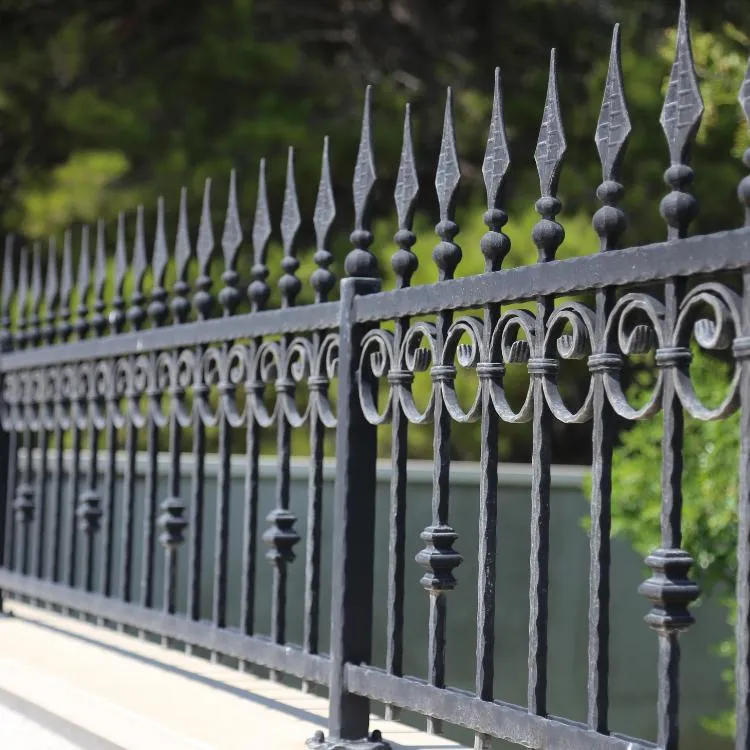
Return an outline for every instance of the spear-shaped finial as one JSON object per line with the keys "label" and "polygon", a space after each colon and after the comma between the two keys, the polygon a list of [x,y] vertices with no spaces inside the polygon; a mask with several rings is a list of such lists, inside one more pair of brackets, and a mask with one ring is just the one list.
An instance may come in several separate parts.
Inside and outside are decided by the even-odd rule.
{"label": "spear-shaped finial", "polygon": [[75,329],[79,339],[85,338],[89,329],[87,298],[91,283],[90,268],[89,245],[89,226],[83,225],[82,230],[77,281],[78,293],[78,301],[77,316],[75,324]]}
{"label": "spear-shaped finial", "polygon": [[58,333],[60,338],[64,343],[68,339],[73,330],[70,323],[71,313],[71,298],[73,287],[72,235],[71,230],[66,230],[64,235],[63,246],[62,267],[60,283],[60,313],[58,325]]}
{"label": "spear-shaped finial", "polygon": [[38,241],[33,244],[32,263],[32,271],[30,288],[31,308],[31,312],[29,320],[29,333],[27,338],[33,345],[40,345],[42,333],[40,326],[40,310],[42,298],[42,277],[41,254],[41,245]]}
{"label": "spear-shaped finial", "polygon": [[485,184],[488,208],[484,218],[488,231],[483,236],[480,242],[480,247],[485,258],[485,271],[494,271],[499,270],[511,247],[510,238],[501,230],[508,220],[507,214],[501,207],[502,193],[505,176],[510,165],[510,159],[505,128],[501,87],[500,68],[495,69],[493,104],[486,150],[482,168]]}
{"label": "spear-shaped finial", "polygon": [[566,148],[566,143],[561,119],[557,83],[556,49],[552,49],[551,53],[548,85],[544,113],[534,157],[540,181],[541,197],[536,203],[535,208],[542,218],[535,226],[532,233],[532,238],[539,251],[539,262],[546,262],[554,259],[557,250],[564,239],[564,228],[554,219],[563,206],[556,196],[562,161]]}
{"label": "spear-shaped finial", "polygon": [[271,224],[268,204],[266,182],[266,160],[261,158],[259,166],[258,189],[255,214],[252,232],[252,240],[254,255],[254,264],[251,271],[253,280],[248,288],[248,295],[254,312],[264,308],[270,294],[270,289],[266,281],[268,270],[266,263],[266,257],[267,245],[271,235]]}
{"label": "spear-shaped finial", "polygon": [[321,302],[326,300],[335,283],[335,276],[329,269],[334,257],[328,248],[328,239],[335,216],[335,205],[330,172],[329,153],[329,137],[324,137],[320,179],[314,212],[313,220],[316,238],[316,252],[313,259],[318,266],[311,276],[311,283],[316,293],[316,302]]}
{"label": "spear-shaped finial", "polygon": [[118,216],[115,253],[115,278],[113,302],[109,320],[112,332],[116,334],[122,331],[125,321],[124,281],[127,270],[127,265],[125,231],[125,215],[121,211]]}
{"label": "spear-shaped finial", "polygon": [[624,212],[616,206],[623,194],[623,188],[620,182],[620,168],[624,152],[631,130],[631,125],[624,94],[624,88],[620,57],[620,26],[616,24],[613,32],[609,65],[601,109],[596,131],[595,141],[602,167],[602,175],[603,181],[597,189],[597,196],[603,205],[593,216],[593,226],[600,238],[600,250],[605,251],[615,247],[626,226],[626,218]]}
{"label": "spear-shaped finial", "polygon": [[698,131],[704,110],[704,106],[699,87],[692,54],[688,16],[685,0],[681,0],[677,32],[676,50],[660,120],[667,141],[671,165],[664,173],[665,183],[673,190],[661,201],[660,212],[669,227],[668,236],[672,239],[686,236],[689,223],[694,219],[698,212],[698,202],[687,190],[694,179],[694,173],[689,164],[689,153]]}
{"label": "spear-shaped finial", "polygon": [[367,85],[363,110],[361,133],[353,180],[353,198],[355,213],[355,227],[349,239],[355,247],[347,254],[345,261],[345,272],[352,277],[368,277],[373,278],[378,277],[377,262],[374,256],[369,250],[373,237],[370,228],[371,219],[370,212],[371,199],[376,177],[371,139],[371,87]]}
{"label": "spear-shaped finial", "polygon": [[105,235],[105,222],[100,218],[97,223],[95,256],[94,303],[93,308],[94,312],[91,323],[96,336],[100,337],[104,335],[107,323],[104,313],[105,309],[105,304],[104,297],[107,274],[106,244]]}
{"label": "spear-shaped finial", "polygon": [[10,234],[6,236],[3,263],[2,298],[0,304],[0,351],[8,351],[12,348],[13,342],[13,338],[10,330],[11,322],[10,311],[11,305],[11,301],[14,291],[13,268],[13,255],[14,239]]}
{"label": "spear-shaped finial", "polygon": [[394,236],[394,242],[399,246],[391,260],[392,267],[396,275],[398,288],[404,288],[410,285],[411,278],[418,266],[418,259],[411,249],[417,239],[412,230],[413,219],[419,187],[412,142],[411,129],[411,105],[407,103],[405,109],[401,155],[394,194],[398,223],[398,230]]}
{"label": "spear-shaped finial", "polygon": [[452,241],[460,229],[455,221],[455,206],[460,174],[453,117],[453,101],[452,90],[449,86],[447,90],[441,145],[435,181],[440,213],[440,220],[436,227],[436,232],[441,240],[433,252],[433,259],[438,267],[440,281],[453,278],[456,268],[462,257],[461,248]]}
{"label": "spear-shaped finial", "polygon": [[279,281],[279,287],[281,294],[283,307],[293,306],[301,288],[301,283],[295,274],[299,267],[299,263],[296,257],[294,244],[301,222],[294,175],[294,149],[290,146],[288,152],[287,170],[280,229],[282,238],[283,252],[282,266],[283,274]]}
{"label": "spear-shaped finial", "polygon": [[143,281],[147,264],[144,218],[144,208],[140,204],[137,209],[135,237],[131,269],[133,282],[130,303],[127,314],[133,328],[138,331],[147,317],[144,309],[145,297],[143,293]]}
{"label": "spear-shaped finial", "polygon": [[191,246],[188,226],[187,207],[187,192],[184,186],[181,190],[175,248],[175,273],[176,277],[173,289],[174,295],[171,304],[172,312],[177,323],[183,323],[187,319],[190,309],[190,303],[187,297],[190,290],[186,280],[187,265],[191,254]]}
{"label": "spear-shaped finial", "polygon": [[236,181],[236,173],[233,168],[230,173],[229,193],[224,228],[221,243],[224,256],[225,269],[222,275],[224,286],[219,294],[219,301],[222,306],[225,315],[231,315],[241,300],[241,295],[238,288],[239,276],[235,269],[236,255],[242,241],[243,237],[238,207]]}
{"label": "spear-shaped finial", "polygon": [[46,343],[51,345],[54,341],[56,333],[55,323],[57,316],[58,287],[57,260],[56,243],[52,236],[49,241],[45,288],[45,302],[46,314],[45,318],[46,324],[44,328],[43,333]]}
{"label": "spear-shaped finial", "polygon": [[18,275],[18,281],[16,295],[17,318],[15,336],[15,343],[17,348],[23,348],[26,344],[27,340],[26,329],[27,321],[26,317],[28,300],[28,251],[26,246],[22,246],[20,251]]}
{"label": "spear-shaped finial", "polygon": [[198,277],[195,283],[197,290],[193,297],[193,302],[197,310],[199,319],[205,319],[209,317],[213,306],[214,299],[210,292],[212,281],[210,275],[210,269],[211,257],[214,246],[214,237],[211,218],[210,199],[211,179],[207,177],[204,188],[201,217],[199,227],[196,254],[198,262]]}
{"label": "spear-shaped finial", "polygon": [[167,293],[164,287],[164,279],[168,258],[164,211],[164,198],[160,196],[157,201],[157,218],[152,257],[153,287],[151,291],[151,301],[148,307],[148,314],[155,327],[163,326],[168,316]]}

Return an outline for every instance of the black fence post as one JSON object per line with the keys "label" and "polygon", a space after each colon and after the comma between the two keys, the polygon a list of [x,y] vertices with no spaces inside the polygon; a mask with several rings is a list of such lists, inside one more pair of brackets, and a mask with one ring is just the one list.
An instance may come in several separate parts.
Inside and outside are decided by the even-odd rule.
{"label": "black fence post", "polygon": [[[372,636],[376,445],[376,427],[367,422],[363,414],[359,398],[356,377],[362,338],[370,326],[355,324],[352,319],[352,308],[356,295],[378,291],[380,281],[369,278],[349,278],[341,281],[339,361],[338,366],[338,423],[336,441],[336,473],[334,497],[332,566],[331,633],[331,670],[329,700],[329,731],[336,748],[343,746],[338,741],[367,739],[370,708],[369,699],[348,693],[346,688],[345,669],[347,663],[370,663]],[[319,733],[313,746],[327,747]]]}

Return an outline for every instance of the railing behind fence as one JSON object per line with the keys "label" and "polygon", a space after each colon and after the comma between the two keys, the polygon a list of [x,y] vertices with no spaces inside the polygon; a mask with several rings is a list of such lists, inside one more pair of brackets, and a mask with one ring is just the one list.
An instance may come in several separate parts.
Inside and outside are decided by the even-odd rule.
{"label": "railing behind fence", "polygon": [[[370,136],[370,89],[366,95],[353,187],[355,223],[338,301],[328,301],[335,286],[328,240],[335,214],[326,140],[315,212],[314,304],[294,306],[301,289],[296,237],[301,221],[290,148],[281,220],[281,310],[265,310],[270,292],[266,252],[272,231],[262,160],[252,235],[252,279],[245,294],[235,263],[246,247],[233,171],[222,238],[223,285],[216,295],[209,270],[217,242],[211,224],[210,181],[206,182],[197,237],[191,238],[184,191],[174,245],[168,244],[162,200],[149,260],[142,207],[137,211],[133,249],[128,253],[124,215],[117,224],[111,302],[105,226],[100,222],[95,234],[66,232],[61,250],[6,243],[0,311],[2,392],[3,546],[0,585],[4,591],[208,652],[328,689],[331,746],[348,747],[368,736],[370,701],[380,701],[392,717],[402,708],[423,714],[435,733],[447,722],[473,730],[482,749],[496,737],[529,747],[678,748],[680,634],[694,622],[688,607],[700,593],[689,577],[692,559],[681,543],[683,419],[722,419],[741,408],[737,605],[737,748],[750,746],[750,177],[738,189],[746,228],[687,239],[688,226],[697,212],[688,157],[703,111],[682,3],[676,53],[662,114],[670,161],[661,213],[667,225],[666,243],[616,250],[625,226],[619,170],[631,125],[624,97],[617,27],[595,140],[603,169],[593,226],[601,241],[600,254],[555,262],[563,238],[557,189],[565,147],[553,51],[536,159],[541,189],[533,238],[540,254],[537,266],[500,270],[510,247],[502,189],[509,163],[498,72],[483,172],[487,191],[486,233],[481,240],[485,274],[454,279],[462,259],[454,208],[460,175],[449,90],[435,182],[440,215],[434,256],[439,282],[410,289],[417,262],[412,222],[419,190],[407,107],[395,198],[398,225],[392,262],[398,289],[381,292],[370,224],[370,202],[376,178]],[[621,738],[611,732],[608,717],[611,484],[615,421],[647,418],[663,412],[661,546],[645,560],[654,573],[640,588],[652,607],[645,620],[659,638],[657,735],[653,740]],[[587,718],[581,723],[549,716],[547,698],[551,435],[554,421],[593,424],[588,649]],[[504,424],[532,423],[531,537],[527,703],[518,707],[495,699],[495,570],[498,518],[498,438]],[[445,662],[447,605],[462,559],[450,511],[451,429],[463,422],[477,422],[481,445],[477,564],[476,683],[472,694],[452,688]],[[434,457],[432,515],[420,536],[425,548],[416,556],[429,602],[427,680],[403,676],[404,601],[411,574],[406,555],[407,461],[410,425],[432,424]],[[390,422],[392,470],[387,602],[373,602],[376,427]],[[691,347],[731,355],[736,369],[724,399],[714,407],[703,405],[690,382]],[[289,506],[292,435],[305,424],[309,435],[310,470],[304,544]],[[320,651],[322,503],[334,503],[330,655]],[[287,643],[287,578],[298,549],[304,549],[304,618],[302,643]],[[628,358],[652,352],[656,361],[654,385],[644,404],[630,405],[621,376]],[[275,434],[277,469],[275,507],[260,529],[258,465],[261,441]],[[578,359],[587,362],[591,382],[581,405],[571,409],[556,382],[561,361]],[[264,636],[255,614],[259,578],[256,561],[261,540],[272,568],[270,629]],[[243,515],[230,517],[230,458],[239,434],[247,458]],[[372,614],[374,605],[387,607],[386,667],[371,666]],[[229,524],[242,525],[240,586],[228,587]],[[520,406],[507,397],[503,376],[512,366],[527,369],[530,386]],[[323,497],[325,439],[335,432],[335,496]],[[202,562],[207,543],[213,552],[211,620],[201,620],[200,599],[207,582]],[[205,496],[205,454],[215,439],[219,458],[216,497]],[[463,404],[455,386],[461,371],[474,369],[479,381],[472,404]],[[177,558],[188,556],[186,608],[176,609]],[[168,492],[159,495],[157,459],[162,438],[169,454]],[[421,371],[431,378],[428,403],[418,404],[411,386]],[[122,495],[115,494],[116,454],[124,448],[127,457]],[[135,453],[144,443],[148,457],[144,486],[136,482]],[[738,97],[750,121],[750,67]],[[239,597],[240,622],[227,622],[227,599]],[[203,528],[206,503],[215,504],[215,529]],[[198,264],[194,290],[187,285],[189,263]],[[189,477],[181,469],[185,451],[194,454]],[[456,311],[479,309],[482,316],[453,317]],[[132,559],[136,534],[143,559]],[[252,312],[236,312],[245,295]],[[70,471],[63,472],[62,455],[71,454]],[[26,458],[38,450],[37,468]],[[154,590],[157,570],[164,590]],[[168,268],[176,280],[165,288]]]}

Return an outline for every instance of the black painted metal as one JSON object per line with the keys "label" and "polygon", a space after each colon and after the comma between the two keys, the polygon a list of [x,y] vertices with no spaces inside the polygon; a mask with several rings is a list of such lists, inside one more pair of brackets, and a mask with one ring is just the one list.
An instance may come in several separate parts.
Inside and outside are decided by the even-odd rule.
{"label": "black painted metal", "polygon": [[[391,261],[397,289],[381,292],[371,226],[371,200],[376,180],[371,138],[371,90],[367,89],[353,182],[354,226],[338,301],[328,301],[335,287],[329,238],[336,212],[326,138],[313,220],[316,242],[313,304],[296,304],[306,281],[298,277],[297,236],[305,215],[298,203],[291,148],[281,216],[280,309],[269,309],[271,215],[261,159],[252,240],[253,264],[247,294],[251,312],[237,314],[246,291],[236,263],[248,251],[233,170],[224,224],[221,287],[214,295],[210,267],[215,248],[207,180],[195,245],[190,238],[185,190],[181,195],[173,253],[167,239],[164,202],[158,200],[152,257],[146,250],[144,210],[137,210],[132,261],[128,257],[124,214],[117,224],[112,301],[106,300],[107,258],[104,224],[98,223],[93,261],[87,229],[66,232],[61,253],[6,240],[0,287],[0,464],[8,467],[0,491],[0,590],[133,629],[253,666],[329,689],[329,740],[319,733],[307,743],[316,748],[385,748],[382,738],[369,728],[370,700],[382,701],[391,719],[403,708],[424,715],[432,732],[452,723],[474,731],[476,750],[486,750],[496,738],[532,748],[679,748],[679,635],[694,621],[689,606],[699,591],[687,576],[693,560],[681,546],[683,419],[722,419],[740,409],[736,748],[750,748],[750,175],[737,188],[745,227],[688,238],[698,204],[690,192],[689,153],[702,112],[684,3],[678,21],[677,48],[661,120],[670,158],[661,210],[668,227],[668,241],[618,250],[626,225],[619,172],[630,129],[616,26],[595,142],[603,172],[593,224],[601,252],[571,260],[554,260],[564,237],[556,194],[565,145],[554,52],[535,160],[540,179],[539,220],[533,231],[540,261],[531,267],[501,269],[510,247],[502,186],[510,163],[498,70],[483,169],[487,196],[486,231],[477,249],[485,258],[484,274],[454,279],[462,252],[456,243],[455,203],[460,173],[449,90],[435,182],[439,212],[436,283],[414,287],[413,218],[419,190],[408,105],[394,199],[398,224]],[[654,574],[640,588],[653,606],[646,619],[659,639],[657,737],[633,739],[611,735],[608,721],[611,478],[616,422],[652,418],[661,410],[664,416],[661,546],[646,559]],[[578,723],[549,716],[546,703],[550,517],[551,431],[555,424],[593,423],[586,721]],[[498,507],[498,442],[506,425],[531,421],[533,433],[527,706],[495,700],[495,596]],[[475,421],[481,440],[478,510],[476,668],[474,692],[454,690],[446,663],[447,593],[460,582],[457,536],[449,518],[452,425]],[[432,518],[421,535],[422,583],[429,597],[427,680],[404,675],[404,603],[410,574],[406,556],[407,459],[410,424],[433,429],[434,467]],[[263,535],[272,567],[272,621],[260,624],[254,614],[264,572],[257,569],[260,441],[273,430],[277,448],[275,506]],[[373,602],[376,437],[378,426],[390,422],[391,466],[386,602]],[[690,382],[689,358],[694,347],[733,354],[737,369],[721,404],[703,405]],[[309,425],[310,472],[304,541],[289,503],[290,460],[295,430]],[[628,403],[619,377],[627,357],[654,351],[657,367],[652,396],[637,408]],[[304,614],[301,644],[288,643],[287,592],[297,544],[304,544]],[[585,359],[591,376],[588,393],[575,411],[565,403],[556,380],[562,360]],[[321,526],[325,502],[333,502],[332,600],[321,601]],[[230,512],[231,449],[243,435],[246,464],[242,521]],[[525,366],[531,381],[523,404],[511,406],[502,384],[506,367]],[[371,666],[372,612],[387,609],[385,669]],[[322,471],[326,434],[335,429],[337,469],[334,497],[325,497]],[[239,593],[229,583],[229,526],[243,524]],[[215,497],[206,493],[205,451],[217,439],[220,466]],[[470,406],[461,404],[455,383],[464,369],[473,369],[479,382]],[[431,381],[428,405],[419,407],[411,389],[416,375],[427,370]],[[159,497],[157,462],[162,437],[169,457],[166,496]],[[330,655],[321,653],[320,622],[330,605]],[[136,473],[136,452],[143,438],[147,453],[145,487]],[[192,444],[194,474],[182,477],[183,438]],[[750,65],[738,101],[750,123]],[[122,496],[117,496],[117,452],[126,451]],[[227,623],[227,600],[240,598],[240,622]],[[163,588],[157,592],[157,537],[163,548]],[[206,504],[216,508],[216,528],[203,529]],[[214,536],[212,565],[204,565],[205,534]],[[186,592],[177,576],[179,556],[187,555]],[[198,265],[193,295],[187,283],[189,263]],[[210,621],[202,620],[201,598],[211,598]],[[136,533],[143,541],[141,561],[134,561]],[[593,304],[570,299],[586,291]]]}

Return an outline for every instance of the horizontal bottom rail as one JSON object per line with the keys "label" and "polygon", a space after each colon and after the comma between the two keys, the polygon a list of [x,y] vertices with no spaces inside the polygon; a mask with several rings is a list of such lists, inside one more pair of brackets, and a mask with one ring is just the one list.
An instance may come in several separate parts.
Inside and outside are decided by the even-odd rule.
{"label": "horizontal bottom rail", "polygon": [[525,708],[506,703],[484,701],[469,693],[459,690],[438,688],[413,678],[398,677],[364,665],[348,664],[346,668],[346,682],[348,692],[419,713],[479,732],[500,739],[536,749],[552,747],[580,750],[653,750],[654,744],[615,735],[604,735],[590,730],[587,726],[555,717],[546,717],[530,714]]}
{"label": "horizontal bottom rail", "polygon": [[307,653],[294,646],[277,644],[258,636],[251,636],[229,628],[217,628],[206,622],[189,620],[182,617],[112,598],[0,569],[0,589],[23,595],[55,605],[72,609],[113,622],[210,650],[323,686],[329,684],[330,662],[328,656]]}

